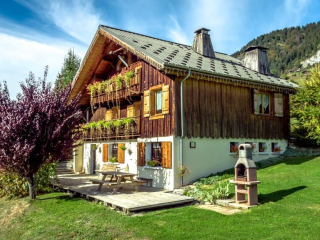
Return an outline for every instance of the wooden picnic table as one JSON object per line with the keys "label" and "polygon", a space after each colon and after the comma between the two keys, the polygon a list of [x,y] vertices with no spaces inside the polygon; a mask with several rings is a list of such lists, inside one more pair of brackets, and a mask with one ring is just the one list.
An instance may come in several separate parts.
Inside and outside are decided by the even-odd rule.
{"label": "wooden picnic table", "polygon": [[[98,190],[99,192],[104,184],[107,188],[113,188],[113,193],[117,192],[118,189],[123,187],[132,186],[135,188],[135,191],[138,191],[138,186],[142,185],[145,183],[143,181],[134,179],[134,177],[138,174],[124,172],[112,171],[102,171],[100,172],[103,176],[101,180],[91,180],[92,182],[99,183]],[[106,180],[106,179],[109,175],[111,179]]]}

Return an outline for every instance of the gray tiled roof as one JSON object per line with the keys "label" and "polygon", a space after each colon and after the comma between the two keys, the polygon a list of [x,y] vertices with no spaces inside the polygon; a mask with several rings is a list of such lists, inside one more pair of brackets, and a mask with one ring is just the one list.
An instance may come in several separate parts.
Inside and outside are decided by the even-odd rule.
{"label": "gray tiled roof", "polygon": [[228,55],[216,52],[215,53],[215,58],[204,57],[200,54],[193,51],[192,47],[185,45],[159,39],[135,33],[101,25],[100,28],[121,42],[155,62],[163,68],[167,67],[182,68],[190,68],[195,71],[216,75],[235,78],[243,79],[264,84],[273,85],[281,87],[294,88],[298,87],[298,85],[277,77],[264,75],[243,66],[241,61]]}

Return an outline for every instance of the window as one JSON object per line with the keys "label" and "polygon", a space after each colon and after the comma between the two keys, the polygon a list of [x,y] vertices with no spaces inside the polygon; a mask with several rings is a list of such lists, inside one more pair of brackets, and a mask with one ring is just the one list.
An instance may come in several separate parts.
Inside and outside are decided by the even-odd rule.
{"label": "window", "polygon": [[151,155],[152,159],[155,159],[161,161],[161,143],[157,142],[155,142],[151,144]]}
{"label": "window", "polygon": [[[171,169],[172,167],[172,161],[171,163],[172,156],[171,147],[172,143],[170,142],[152,142],[150,143],[146,143],[145,146],[145,160],[147,160],[143,162],[140,158],[140,164],[145,164],[146,167],[150,169],[150,168],[159,167]],[[140,151],[142,152],[141,149],[140,147]]]}
{"label": "window", "polygon": [[267,154],[268,153],[267,149],[268,151],[268,147],[266,142],[259,142],[258,147],[259,145],[259,150],[258,148],[259,154]]}
{"label": "window", "polygon": [[117,159],[118,155],[118,144],[112,144],[112,157],[116,157]]}
{"label": "window", "polygon": [[266,93],[259,93],[259,113],[262,114],[270,114],[270,95]]}
{"label": "window", "polygon": [[259,115],[272,115],[278,117],[283,117],[284,115],[284,101],[285,97],[280,93],[275,93],[259,92],[258,90],[254,90],[254,114]]}
{"label": "window", "polygon": [[157,90],[159,91],[155,91],[155,101],[154,99],[155,107],[154,105],[155,109],[155,113],[157,114],[161,114],[162,112],[162,90]]}
{"label": "window", "polygon": [[169,98],[170,98],[169,85],[159,85],[151,87],[149,90],[144,91],[144,117],[150,117],[151,121],[153,119],[165,118],[164,117],[165,114],[169,114],[170,103]]}
{"label": "window", "polygon": [[280,154],[282,152],[281,145],[278,143],[277,142],[273,142],[271,145],[272,154]]}
{"label": "window", "polygon": [[233,154],[239,153],[238,152],[239,142],[230,142],[230,153]]}

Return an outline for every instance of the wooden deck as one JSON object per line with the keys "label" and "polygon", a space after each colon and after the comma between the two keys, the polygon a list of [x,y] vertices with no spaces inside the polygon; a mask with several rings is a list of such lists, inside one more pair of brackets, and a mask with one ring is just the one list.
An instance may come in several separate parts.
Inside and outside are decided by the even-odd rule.
{"label": "wooden deck", "polygon": [[173,194],[170,191],[157,188],[143,186],[139,186],[139,191],[137,192],[131,187],[120,189],[114,194],[112,194],[112,190],[105,187],[102,187],[101,191],[97,191],[98,185],[92,183],[89,179],[97,178],[97,175],[87,175],[67,174],[62,175],[58,175],[60,186],[53,182],[53,185],[62,187],[64,189],[72,193],[77,194],[88,199],[94,199],[103,202],[106,206],[110,206],[116,209],[119,209],[127,213],[137,211],[147,210],[165,207],[180,205],[193,202],[195,200],[190,197]]}

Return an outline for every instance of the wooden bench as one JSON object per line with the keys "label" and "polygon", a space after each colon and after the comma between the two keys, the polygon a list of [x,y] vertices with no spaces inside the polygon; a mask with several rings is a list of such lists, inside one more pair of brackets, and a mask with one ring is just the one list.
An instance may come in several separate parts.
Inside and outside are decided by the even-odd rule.
{"label": "wooden bench", "polygon": [[99,189],[101,189],[102,185],[107,187],[108,188],[113,188],[113,194],[116,193],[119,188],[127,187],[128,186],[132,186],[134,187],[136,192],[138,191],[138,186],[141,186],[145,184],[145,181],[137,180],[136,180],[133,182],[128,182],[122,183],[106,181],[95,179],[91,179],[90,182],[91,180],[93,184],[100,184]]}
{"label": "wooden bench", "polygon": [[149,186],[148,185],[152,187],[152,185],[153,179],[140,177],[139,178],[138,176],[136,181],[140,181],[145,183],[145,186]]}

